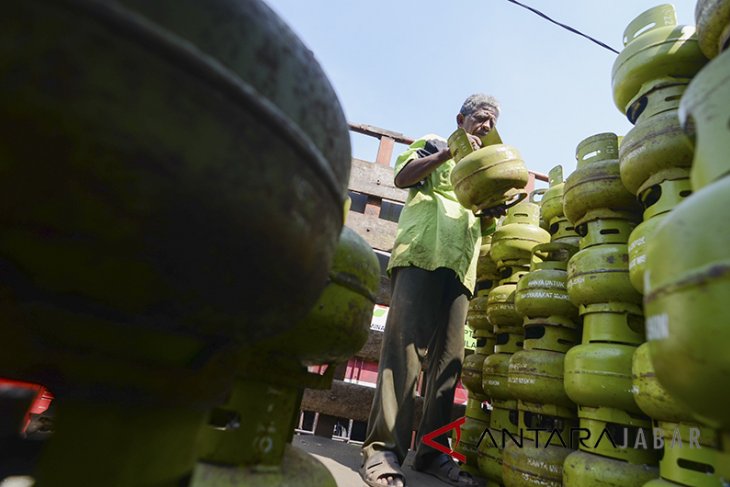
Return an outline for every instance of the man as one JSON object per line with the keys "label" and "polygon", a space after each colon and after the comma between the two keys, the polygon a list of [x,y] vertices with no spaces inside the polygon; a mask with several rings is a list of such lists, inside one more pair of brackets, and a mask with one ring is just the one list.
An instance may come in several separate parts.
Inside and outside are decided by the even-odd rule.
{"label": "man", "polygon": [[[416,384],[423,359],[428,362],[425,402],[413,468],[435,476],[450,485],[465,487],[479,485],[468,473],[462,472],[451,457],[422,443],[420,437],[450,423],[455,389],[461,372],[464,350],[464,327],[469,299],[475,287],[477,262],[481,240],[481,224],[495,226],[492,217],[482,222],[458,203],[450,181],[451,171],[455,164],[445,140],[436,136],[427,136],[414,142],[397,160],[395,170],[395,186],[411,188],[399,221],[398,230],[388,268],[392,282],[391,305],[384,334],[376,392],[370,415],[367,435],[362,451],[364,462],[360,472],[363,479],[369,486],[406,486],[401,467],[410,445]],[[481,145],[480,138],[493,129],[499,114],[499,104],[491,96],[476,94],[467,98],[456,118],[457,126],[465,129],[475,149]],[[446,437],[435,440],[447,445]],[[499,208],[493,214],[504,214]]]}

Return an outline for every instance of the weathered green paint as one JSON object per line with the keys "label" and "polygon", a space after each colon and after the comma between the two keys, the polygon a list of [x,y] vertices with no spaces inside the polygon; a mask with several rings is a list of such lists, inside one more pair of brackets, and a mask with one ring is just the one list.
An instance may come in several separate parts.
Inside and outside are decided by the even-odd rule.
{"label": "weathered green paint", "polygon": [[458,199],[463,206],[477,213],[484,209],[490,208],[508,202],[514,202],[524,198],[526,194],[523,190],[527,184],[529,177],[528,171],[517,149],[505,144],[496,144],[479,149],[469,154],[459,161],[452,171],[451,176],[451,181]]}
{"label": "weathered green paint", "polygon": [[492,330],[493,326],[490,322],[487,313],[488,297],[490,289],[478,291],[475,297],[470,300],[466,320],[466,325],[473,330]]}
{"label": "weathered green paint", "polygon": [[602,407],[619,409],[638,414],[643,414],[634,401],[632,390],[632,377],[631,373],[632,357],[636,347],[617,343],[583,343],[568,351],[565,358],[564,383],[566,392],[569,398],[580,406]]}
{"label": "weathered green paint", "polygon": [[561,165],[557,165],[548,172],[549,186],[542,197],[540,205],[541,211],[541,218],[547,222],[550,227],[556,221],[564,216],[563,205],[562,201],[564,188],[563,169]]}
{"label": "weathered green paint", "polygon": [[565,354],[557,352],[538,350],[525,350],[516,353],[511,356],[508,363],[507,386],[510,396],[527,402],[548,404],[570,408],[575,406],[566,393],[563,382],[563,374]]}
{"label": "weathered green paint", "polygon": [[475,394],[484,395],[485,393],[483,389],[482,382],[483,365],[487,356],[480,353],[474,353],[465,357],[462,368],[461,380],[464,386],[471,392]]}
{"label": "weathered green paint", "polygon": [[677,422],[682,421],[694,421],[691,411],[674,397],[670,395],[657,379],[651,360],[649,344],[644,343],[638,347],[633,356],[632,365],[633,392],[636,403],[645,414],[656,420]]}
{"label": "weathered green paint", "polygon": [[[716,431],[698,424],[659,422],[657,427],[664,433],[664,452],[659,464],[660,471],[662,478],[683,485],[702,487],[721,487],[723,484],[717,470],[719,462],[723,460],[719,451],[719,436]],[[699,436],[692,437],[693,431],[699,432]]]}
{"label": "weathered green paint", "polygon": [[652,360],[658,379],[672,395],[689,406],[705,422],[719,428],[730,428],[730,410],[725,406],[730,400],[730,388],[717,386],[726,383],[730,372],[730,356],[727,352],[727,345],[730,341],[730,330],[727,326],[727,304],[730,300],[730,254],[726,243],[730,241],[730,221],[726,218],[715,219],[711,226],[697,225],[709,215],[724,215],[730,205],[730,177],[725,177],[695,193],[671,212],[648,245],[645,307],[647,335],[650,344]]}
{"label": "weathered green paint", "polygon": [[695,16],[698,40],[700,48],[705,55],[711,59],[715,57],[722,51],[727,48],[730,37],[730,1],[726,0],[698,0],[695,10]]}
{"label": "weathered green paint", "polygon": [[730,150],[730,128],[727,123],[730,112],[730,51],[726,50],[707,65],[691,82],[680,103],[679,116],[680,122],[695,143],[695,153],[691,173],[692,187],[695,191],[730,173],[730,165],[727,160],[727,155]]}
{"label": "weathered green paint", "polygon": [[563,468],[563,486],[568,487],[640,487],[659,476],[659,470],[654,466],[639,464],[633,464],[580,451],[576,451],[567,456]]}
{"label": "weathered green paint", "polygon": [[492,482],[496,482],[498,485],[502,485],[502,453],[501,444],[502,434],[501,430],[490,428],[489,435],[485,435],[478,447],[478,467],[482,475]]}
{"label": "weathered green paint", "polygon": [[556,446],[545,447],[541,445],[537,447],[525,445],[521,448],[514,444],[508,444],[503,451],[503,480],[505,487],[562,487],[562,468],[565,459],[573,450]]}
{"label": "weathered green paint", "polygon": [[522,349],[524,341],[524,333],[521,328],[519,333],[500,333],[496,334],[496,343],[494,349],[495,353],[506,354],[512,354]]}
{"label": "weathered green paint", "polygon": [[567,279],[567,262],[578,248],[554,242],[535,246],[532,253],[540,256],[544,259],[541,263],[534,258],[531,268],[531,272],[518,281],[514,299],[516,311],[525,318],[550,317],[560,317],[575,320],[578,315],[577,307],[569,300],[566,283]]}
{"label": "weathered green paint", "polygon": [[49,441],[35,476],[35,486],[60,487],[84,484],[126,487],[145,485],[172,487],[180,485],[192,472],[195,462],[194,444],[206,416],[205,411],[180,405],[173,407],[119,400],[63,398],[55,402],[56,412],[53,435]]}
{"label": "weathered green paint", "polygon": [[566,217],[577,226],[583,223],[600,218],[612,218],[638,219],[639,207],[635,197],[624,186],[620,178],[620,167],[618,157],[618,137],[612,133],[602,133],[587,138],[579,143],[576,150],[577,168],[567,179],[564,188],[564,212]]}
{"label": "weathered green paint", "polygon": [[570,299],[575,305],[582,305],[612,302],[630,303],[641,304],[642,296],[631,285],[629,274],[629,265],[628,244],[605,244],[593,246],[582,250],[573,256],[568,265],[568,275],[567,288]]}
{"label": "weathered green paint", "polygon": [[689,80],[662,79],[652,83],[646,92],[631,104],[630,118],[637,117],[635,126],[625,136],[619,149],[620,173],[622,182],[631,193],[638,195],[650,187],[667,179],[676,179],[685,177],[692,165],[693,153],[692,145],[680,126],[678,115],[679,100],[687,87]]}
{"label": "weathered green paint", "polygon": [[510,264],[518,262],[522,265],[529,265],[532,257],[532,250],[536,245],[549,242],[550,238],[549,232],[539,227],[540,207],[536,203],[522,202],[508,210],[505,219],[492,236],[492,245],[490,251],[491,256],[500,268]]}
{"label": "weathered green paint", "polygon": [[598,342],[613,342],[639,346],[645,339],[643,314],[640,306],[623,303],[601,303],[579,307],[583,321],[583,343]]}
{"label": "weathered green paint", "polygon": [[349,227],[343,227],[336,249],[327,285],[309,313],[291,329],[272,340],[259,344],[258,349],[267,348],[274,354],[294,359],[305,365],[314,365],[338,363],[346,361],[364,345],[368,337],[375,301],[375,296],[380,286],[380,266],[376,256],[369,244]]}
{"label": "weathered green paint", "polygon": [[670,76],[677,78],[692,78],[708,60],[700,51],[694,27],[677,25],[676,13],[673,5],[664,4],[650,9],[637,16],[627,27],[624,32],[624,48],[615,61],[612,68],[612,82],[613,96],[616,107],[623,113],[627,112],[631,100],[641,93],[642,87],[649,81]]}
{"label": "weathered green paint", "polygon": [[482,387],[486,395],[491,399],[510,400],[514,398],[509,391],[507,384],[507,380],[509,364],[509,360],[512,354],[504,353],[496,353],[489,356],[484,360],[482,380]]}
{"label": "weathered green paint", "polygon": [[[608,421],[584,417],[584,412],[579,409],[580,423],[580,428],[590,431],[590,437],[579,444],[580,450],[602,456],[635,464],[657,465],[661,450],[653,450],[653,439],[650,420],[646,420],[644,425],[624,424],[620,418],[626,414],[616,411],[611,411],[616,418],[614,421]],[[641,438],[643,434],[644,442],[636,449],[636,438]],[[603,407],[604,419],[608,416],[607,410]],[[635,419],[629,421],[636,423]]]}
{"label": "weathered green paint", "polygon": [[489,321],[495,328],[495,332],[514,333],[522,333],[522,317],[517,311],[515,307],[515,293],[517,284],[502,284],[489,292],[487,306],[487,314]]}
{"label": "weathered green paint", "polygon": [[524,324],[525,330],[525,336],[523,347],[526,350],[542,350],[565,353],[572,347],[578,343],[579,339],[576,323],[565,320],[558,322],[554,320],[550,321],[545,321],[540,319],[528,320],[526,319]]}

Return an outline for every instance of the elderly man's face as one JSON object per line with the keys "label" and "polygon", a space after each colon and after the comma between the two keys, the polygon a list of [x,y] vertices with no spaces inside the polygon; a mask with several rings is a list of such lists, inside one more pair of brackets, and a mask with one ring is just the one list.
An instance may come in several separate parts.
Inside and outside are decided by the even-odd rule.
{"label": "elderly man's face", "polygon": [[467,133],[481,137],[490,132],[494,127],[496,120],[494,112],[484,108],[479,108],[471,114],[463,117],[461,122],[461,126]]}

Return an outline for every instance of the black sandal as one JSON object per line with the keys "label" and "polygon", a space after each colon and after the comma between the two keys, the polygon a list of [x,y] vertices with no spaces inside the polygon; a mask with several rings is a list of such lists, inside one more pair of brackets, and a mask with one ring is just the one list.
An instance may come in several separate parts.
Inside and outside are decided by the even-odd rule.
{"label": "black sandal", "polygon": [[413,469],[422,473],[429,474],[450,485],[457,487],[477,487],[481,484],[474,479],[472,475],[467,472],[461,470],[458,464],[448,455],[442,453],[437,455],[422,467],[417,468],[414,461]]}
{"label": "black sandal", "polygon": [[[381,451],[370,456],[363,464],[359,472],[362,479],[369,487],[406,487],[405,476],[400,467],[396,454],[391,451]],[[386,477],[392,477],[392,480],[387,480]],[[381,483],[384,479],[386,483]]]}

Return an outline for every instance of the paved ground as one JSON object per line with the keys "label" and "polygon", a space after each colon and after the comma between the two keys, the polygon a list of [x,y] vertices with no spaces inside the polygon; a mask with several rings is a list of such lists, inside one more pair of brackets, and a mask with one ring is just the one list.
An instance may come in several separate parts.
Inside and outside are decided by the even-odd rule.
{"label": "paved ground", "polygon": [[[354,445],[319,437],[306,435],[295,435],[292,444],[310,453],[327,467],[336,479],[338,487],[368,487],[360,478],[358,472],[361,462],[360,449],[359,445]],[[406,460],[403,470],[409,487],[445,487],[446,484],[429,475],[425,475],[415,471],[410,468],[413,452],[411,452]]]}

